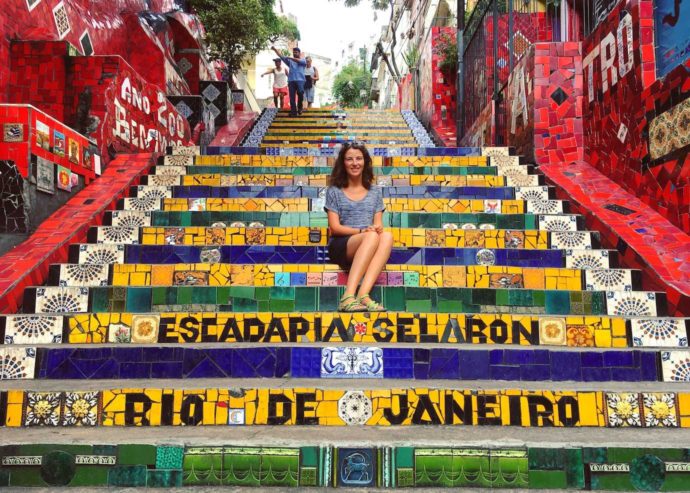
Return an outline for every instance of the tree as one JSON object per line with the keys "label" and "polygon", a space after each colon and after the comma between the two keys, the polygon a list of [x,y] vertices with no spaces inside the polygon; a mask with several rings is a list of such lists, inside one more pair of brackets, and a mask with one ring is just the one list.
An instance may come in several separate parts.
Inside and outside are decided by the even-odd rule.
{"label": "tree", "polygon": [[227,65],[230,72],[238,70],[246,58],[255,55],[269,44],[273,43],[280,39],[293,40],[300,40],[300,35],[297,26],[290,20],[284,17],[276,15],[273,10],[274,0],[190,0],[191,5],[204,25],[206,32],[206,40],[211,58],[222,61]]}
{"label": "tree", "polygon": [[339,104],[345,107],[356,108],[360,108],[367,104],[371,85],[371,74],[356,61],[352,61],[346,65],[335,77],[332,90],[332,94]]}

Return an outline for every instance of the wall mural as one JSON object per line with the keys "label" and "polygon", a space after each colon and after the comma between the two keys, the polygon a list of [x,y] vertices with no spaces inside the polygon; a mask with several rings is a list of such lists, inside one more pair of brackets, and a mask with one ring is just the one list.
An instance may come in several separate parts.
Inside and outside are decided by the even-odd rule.
{"label": "wall mural", "polygon": [[[10,34],[0,39],[0,95],[6,96],[9,86],[9,53],[10,39],[67,41],[73,48],[73,52],[88,55],[120,55],[148,81],[160,85],[160,89],[169,90],[166,85],[180,93],[186,84],[179,72],[174,57],[177,40],[171,33],[166,23],[166,16],[152,14],[156,22],[146,17],[140,18],[139,12],[169,12],[181,10],[181,1],[175,0],[109,0],[105,2],[93,2],[89,0],[75,0],[55,2],[35,0],[3,2],[3,8],[0,12],[0,31]],[[193,16],[181,12],[172,16],[184,25],[194,39],[200,40],[203,29]],[[205,79],[215,73],[203,58],[200,63],[205,67],[200,69]],[[153,50],[142,50],[142,42],[146,42]]]}
{"label": "wall mural", "polygon": [[[653,42],[654,35],[652,2],[647,0],[629,0],[616,6],[606,19],[583,44],[584,91],[585,95],[583,117],[586,160],[609,177],[641,199],[686,232],[690,232],[690,189],[687,182],[690,166],[688,140],[686,128],[688,105],[685,101],[690,95],[689,79],[690,59],[674,58],[674,65],[681,64],[660,80],[655,73]],[[669,31],[662,39],[680,39],[677,31],[668,25],[675,14],[682,15],[680,8],[669,17],[663,15],[661,24],[657,23],[657,33]],[[671,70],[671,63],[669,58],[657,63],[661,70]]]}
{"label": "wall mural", "polygon": [[655,0],[654,18],[655,24],[656,59],[657,75],[660,78],[664,77],[674,68],[690,58],[690,37],[687,32],[690,21],[690,2],[678,0]]}

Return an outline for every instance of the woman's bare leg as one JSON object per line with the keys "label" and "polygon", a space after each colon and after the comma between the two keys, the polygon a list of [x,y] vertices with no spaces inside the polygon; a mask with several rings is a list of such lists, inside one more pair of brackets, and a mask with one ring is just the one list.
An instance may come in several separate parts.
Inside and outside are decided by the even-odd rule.
{"label": "woman's bare leg", "polygon": [[375,254],[379,245],[379,235],[373,231],[354,235],[348,240],[347,247],[347,259],[353,261],[348,275],[348,279],[344,296],[355,295],[359,283],[369,266],[372,258]]}
{"label": "woman's bare leg", "polygon": [[383,270],[390,257],[393,244],[393,235],[389,232],[384,232],[379,235],[378,245],[368,264],[365,268],[365,272],[359,290],[358,296],[368,295],[373,287],[380,274]]}

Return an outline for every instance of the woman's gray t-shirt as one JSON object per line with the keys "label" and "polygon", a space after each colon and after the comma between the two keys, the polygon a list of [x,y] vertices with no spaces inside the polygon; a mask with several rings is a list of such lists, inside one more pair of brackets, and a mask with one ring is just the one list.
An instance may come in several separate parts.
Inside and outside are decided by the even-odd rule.
{"label": "woman's gray t-shirt", "polygon": [[365,228],[373,224],[374,215],[378,212],[385,210],[381,188],[372,186],[365,197],[358,201],[354,201],[348,198],[340,188],[332,186],[327,189],[324,211],[332,211],[338,214],[341,225],[354,228]]}

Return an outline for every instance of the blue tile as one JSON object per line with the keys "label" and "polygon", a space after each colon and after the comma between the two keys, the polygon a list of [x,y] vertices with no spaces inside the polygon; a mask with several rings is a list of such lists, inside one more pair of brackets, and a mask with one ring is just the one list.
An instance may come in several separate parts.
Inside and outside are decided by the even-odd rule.
{"label": "blue tile", "polygon": [[518,366],[501,366],[497,365],[495,366],[491,366],[490,371],[490,378],[493,380],[520,380],[521,368]]}
{"label": "blue tile", "polygon": [[606,367],[628,367],[633,366],[633,352],[629,351],[606,351],[603,355],[603,365]]}
{"label": "blue tile", "polygon": [[479,380],[491,378],[491,375],[489,361],[489,354],[487,351],[465,350],[461,350],[459,356],[459,364],[461,379],[466,380]]}
{"label": "blue tile", "polygon": [[603,366],[603,358],[602,353],[596,352],[581,352],[581,361],[582,367],[587,369],[592,368],[597,368]]}
{"label": "blue tile", "polygon": [[554,351],[551,358],[552,362],[551,377],[552,381],[582,381],[581,358],[581,353],[572,351]]}
{"label": "blue tile", "polygon": [[525,365],[521,366],[520,380],[525,381],[551,381],[551,365],[535,364],[530,365]]}

